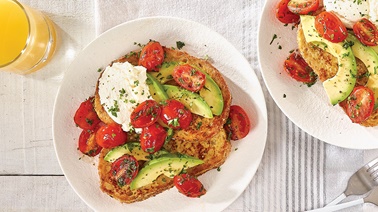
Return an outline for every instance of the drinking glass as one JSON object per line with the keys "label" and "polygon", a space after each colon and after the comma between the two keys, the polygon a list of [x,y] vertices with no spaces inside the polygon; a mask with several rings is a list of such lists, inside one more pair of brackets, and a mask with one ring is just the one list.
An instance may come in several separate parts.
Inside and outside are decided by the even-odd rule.
{"label": "drinking glass", "polygon": [[15,0],[0,0],[0,70],[7,71],[19,74],[29,74],[43,67],[51,58],[55,50],[56,44],[56,34],[53,22],[42,13],[23,4]]}

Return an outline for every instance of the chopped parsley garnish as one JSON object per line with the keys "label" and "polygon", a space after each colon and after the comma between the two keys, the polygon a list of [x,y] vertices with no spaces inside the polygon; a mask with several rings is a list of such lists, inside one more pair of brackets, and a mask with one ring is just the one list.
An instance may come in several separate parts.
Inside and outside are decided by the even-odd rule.
{"label": "chopped parsley garnish", "polygon": [[276,38],[278,38],[276,34],[274,34],[272,39],[270,43],[270,46]]}
{"label": "chopped parsley garnish", "polygon": [[117,112],[119,112],[119,108],[118,103],[115,99],[114,101],[114,105],[110,108],[107,110],[115,117],[117,117]]}
{"label": "chopped parsley garnish", "polygon": [[185,43],[181,41],[177,41],[176,44],[176,45],[179,50],[183,48],[185,45]]}

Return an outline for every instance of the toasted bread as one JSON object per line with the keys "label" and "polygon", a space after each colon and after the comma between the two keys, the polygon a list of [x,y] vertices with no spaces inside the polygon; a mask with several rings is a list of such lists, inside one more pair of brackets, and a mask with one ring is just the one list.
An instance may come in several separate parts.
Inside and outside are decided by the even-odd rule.
{"label": "toasted bread", "polygon": [[[204,163],[187,170],[191,175],[198,176],[210,170],[218,167],[223,164],[231,150],[231,144],[227,139],[225,131],[223,129],[210,139],[199,141],[176,140],[172,140],[164,147],[170,152],[177,152],[202,159]],[[166,177],[165,175],[161,175],[152,183],[146,186],[133,190],[130,189],[129,184],[122,187],[118,186],[116,181],[112,178],[110,173],[111,167],[111,163],[104,160],[104,157],[109,150],[104,148],[100,154],[98,170],[100,178],[101,190],[119,201],[126,203],[130,203],[143,200],[156,195],[174,186],[173,182],[173,178]]]}
{"label": "toasted bread", "polygon": [[[299,25],[297,36],[297,41],[299,50],[302,56],[309,65],[319,77],[320,81],[324,81],[328,79],[333,77],[337,73],[338,67],[338,63],[337,58],[313,44],[306,42],[304,34],[302,29]],[[363,62],[356,57],[357,69],[357,85],[365,85],[367,81],[366,73],[367,69]],[[363,126],[369,127],[378,125],[378,111],[376,108],[370,117],[366,120],[360,123]]]}
{"label": "toasted bread", "polygon": [[[222,113],[218,116],[211,118],[206,118],[193,114],[193,119],[190,127],[184,130],[176,130],[172,138],[164,147],[168,151],[174,153],[180,153],[192,156],[201,159],[204,163],[189,169],[188,173],[197,176],[202,174],[223,164],[231,150],[231,145],[223,128],[229,114],[231,102],[231,95],[226,83],[220,72],[209,63],[208,61],[193,57],[185,52],[168,48],[164,48],[165,54],[165,61],[172,61],[188,63],[199,67],[207,73],[219,86],[223,96],[224,106]],[[161,174],[152,184],[133,190],[127,185],[120,188],[110,174],[111,164],[103,159],[109,150],[104,148],[100,154],[98,170],[100,178],[101,190],[118,200],[125,203],[130,203],[143,200],[156,195],[172,187],[173,187],[173,179],[165,176]],[[98,92],[98,88],[96,88],[94,107],[99,117],[104,123],[109,124],[114,122],[106,112],[101,104]],[[129,62],[136,66],[138,62],[138,53],[134,54],[129,54],[112,62]]]}

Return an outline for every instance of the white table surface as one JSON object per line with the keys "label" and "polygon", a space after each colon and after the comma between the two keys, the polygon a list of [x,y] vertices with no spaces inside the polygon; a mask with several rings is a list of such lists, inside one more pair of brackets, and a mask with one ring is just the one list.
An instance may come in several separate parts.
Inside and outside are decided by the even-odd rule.
{"label": "white table surface", "polygon": [[[66,180],[60,168],[54,152],[52,133],[52,114],[55,97],[66,69],[78,53],[91,41],[97,37],[95,21],[97,17],[95,1],[83,0],[49,1],[45,0],[23,0],[22,2],[42,11],[54,21],[60,38],[59,45],[52,61],[40,71],[26,76],[22,76],[0,71],[0,147],[0,211],[92,211],[89,207],[77,196]],[[252,44],[246,48],[237,45],[238,39],[233,40],[233,34],[212,22],[205,24],[219,32],[234,44],[246,57],[261,80],[266,98],[269,118],[269,133],[265,152],[259,169],[250,184],[245,191],[226,211],[300,211],[324,205],[342,192],[350,175],[362,165],[372,158],[378,156],[378,150],[348,150],[329,145],[308,135],[288,120],[278,108],[264,86],[258,64],[256,47],[258,18],[260,14],[254,14],[251,23],[243,21],[252,32],[246,36]],[[373,211],[378,209],[372,205],[367,204],[354,207],[349,211]],[[261,12],[264,0],[242,2],[248,5],[252,5],[257,13]],[[296,165],[296,160],[306,158],[307,154],[312,156],[307,161],[317,161],[309,167]],[[143,17],[143,12],[138,13]]]}

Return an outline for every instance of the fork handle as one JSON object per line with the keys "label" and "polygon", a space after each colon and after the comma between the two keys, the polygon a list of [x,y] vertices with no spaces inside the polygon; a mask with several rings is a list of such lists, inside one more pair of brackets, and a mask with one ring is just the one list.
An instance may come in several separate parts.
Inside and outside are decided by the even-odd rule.
{"label": "fork handle", "polygon": [[346,198],[346,197],[345,193],[343,193],[340,195],[331,202],[324,207],[327,207],[332,206],[337,204],[342,201],[342,200]]}
{"label": "fork handle", "polygon": [[330,206],[313,210],[307,212],[330,212],[339,210],[351,207],[357,205],[365,203],[363,198],[355,200],[337,205]]}

